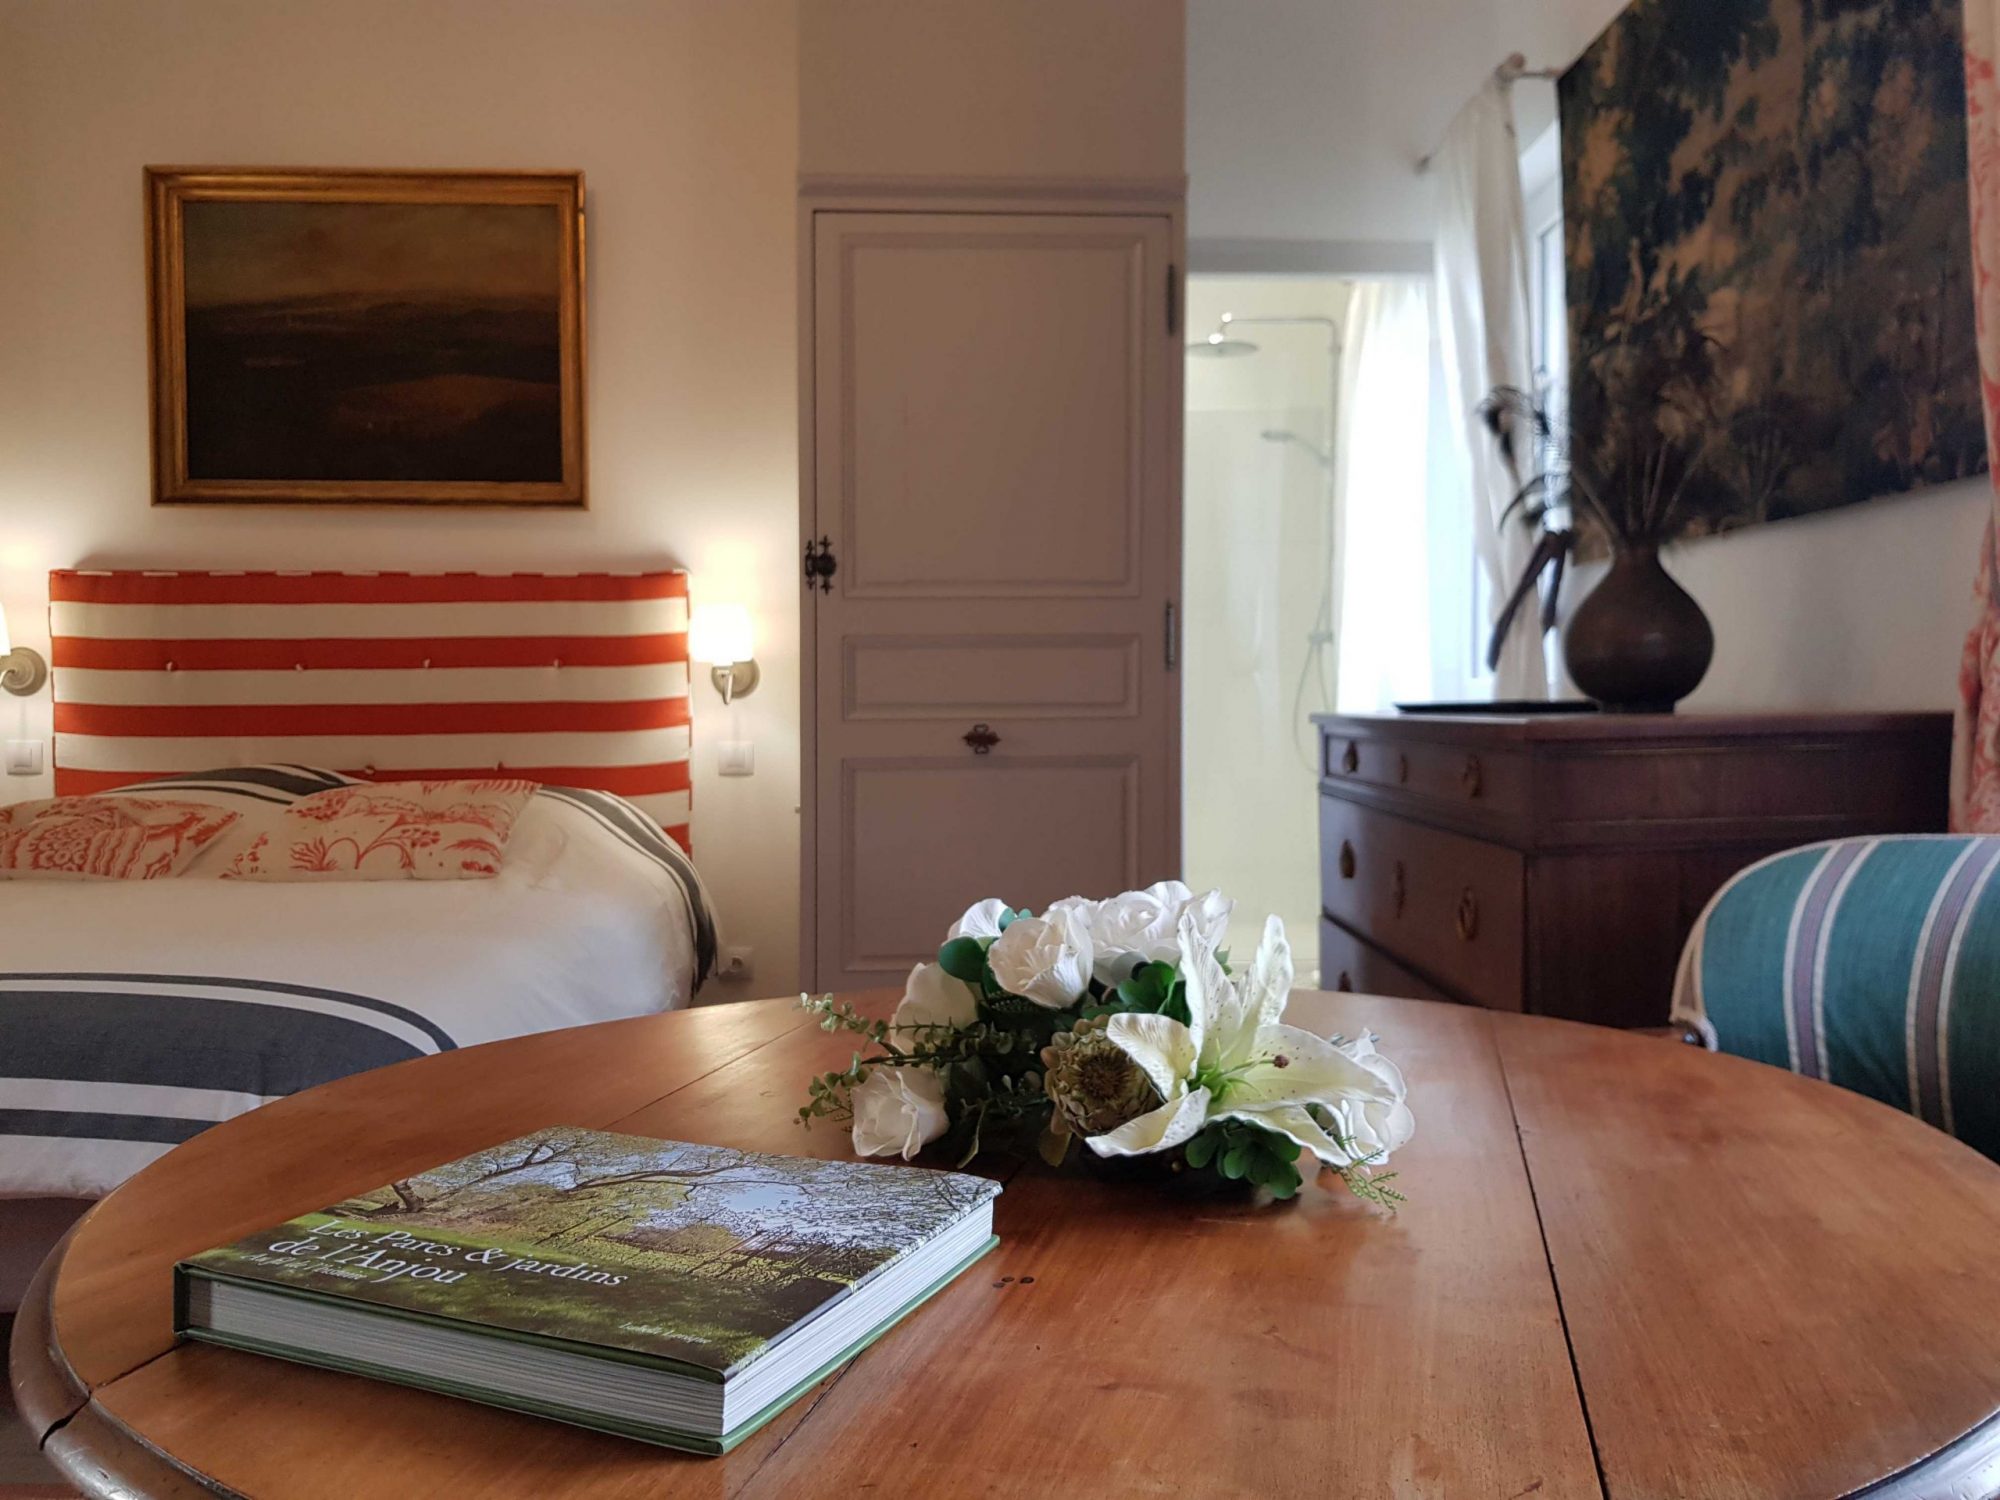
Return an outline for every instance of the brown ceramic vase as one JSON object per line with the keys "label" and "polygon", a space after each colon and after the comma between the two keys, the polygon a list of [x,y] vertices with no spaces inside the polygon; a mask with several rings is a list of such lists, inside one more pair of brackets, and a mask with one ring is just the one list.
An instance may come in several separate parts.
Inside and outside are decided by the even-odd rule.
{"label": "brown ceramic vase", "polygon": [[1641,545],[1617,549],[1606,575],[1577,608],[1564,634],[1565,661],[1576,685],[1609,713],[1668,713],[1701,683],[1715,653],[1713,629],[1699,605],[1663,568],[1656,545]]}

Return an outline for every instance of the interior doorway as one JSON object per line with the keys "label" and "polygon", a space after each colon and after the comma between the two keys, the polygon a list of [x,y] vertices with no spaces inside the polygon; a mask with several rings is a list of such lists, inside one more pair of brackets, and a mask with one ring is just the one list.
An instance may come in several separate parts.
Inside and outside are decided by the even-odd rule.
{"label": "interior doorway", "polygon": [[1339,536],[1335,508],[1336,414],[1343,331],[1354,283],[1335,277],[1194,275],[1188,278],[1184,518],[1185,671],[1183,684],[1184,848],[1188,883],[1225,890],[1239,906],[1232,945],[1248,952],[1267,913],[1286,922],[1303,983],[1312,979],[1318,900],[1315,750],[1309,715],[1336,707]]}

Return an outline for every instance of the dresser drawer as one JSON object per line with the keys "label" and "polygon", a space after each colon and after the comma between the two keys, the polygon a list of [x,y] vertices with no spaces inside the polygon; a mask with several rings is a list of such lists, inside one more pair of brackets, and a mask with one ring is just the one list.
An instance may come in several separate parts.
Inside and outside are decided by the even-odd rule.
{"label": "dresser drawer", "polygon": [[1436,1001],[1453,999],[1394,960],[1323,916],[1320,923],[1320,988],[1324,990]]}
{"label": "dresser drawer", "polygon": [[1530,770],[1527,758],[1518,752],[1475,749],[1418,739],[1328,732],[1322,735],[1322,776],[1336,783],[1353,783],[1405,795],[1441,810],[1453,809],[1512,817],[1524,816],[1530,804]]}
{"label": "dresser drawer", "polygon": [[1442,831],[1324,794],[1321,799],[1322,904],[1324,913],[1398,958],[1484,1006],[1508,1010],[1523,1009],[1524,864],[1521,855],[1503,846]]}

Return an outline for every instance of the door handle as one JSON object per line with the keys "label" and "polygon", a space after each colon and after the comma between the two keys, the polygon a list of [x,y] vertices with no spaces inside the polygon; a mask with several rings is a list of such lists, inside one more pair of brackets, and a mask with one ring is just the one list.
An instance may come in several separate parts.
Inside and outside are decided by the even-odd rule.
{"label": "door handle", "polygon": [[974,725],[961,739],[969,746],[975,755],[987,755],[1000,741],[1000,737],[988,724],[981,722]]}
{"label": "door handle", "polygon": [[1456,914],[1455,927],[1460,940],[1469,943],[1477,937],[1479,930],[1479,905],[1476,894],[1471,887],[1466,887],[1462,893]]}

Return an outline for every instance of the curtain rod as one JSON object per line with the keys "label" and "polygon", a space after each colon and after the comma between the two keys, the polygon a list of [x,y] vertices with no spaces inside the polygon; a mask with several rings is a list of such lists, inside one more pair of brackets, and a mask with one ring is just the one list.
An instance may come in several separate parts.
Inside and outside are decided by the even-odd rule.
{"label": "curtain rod", "polygon": [[[1493,76],[1504,88],[1522,80],[1536,80],[1553,81],[1561,78],[1562,70],[1554,68],[1529,68],[1525,54],[1515,52],[1504,59],[1494,70]],[[1442,145],[1417,161],[1416,170],[1419,175],[1428,173]]]}

